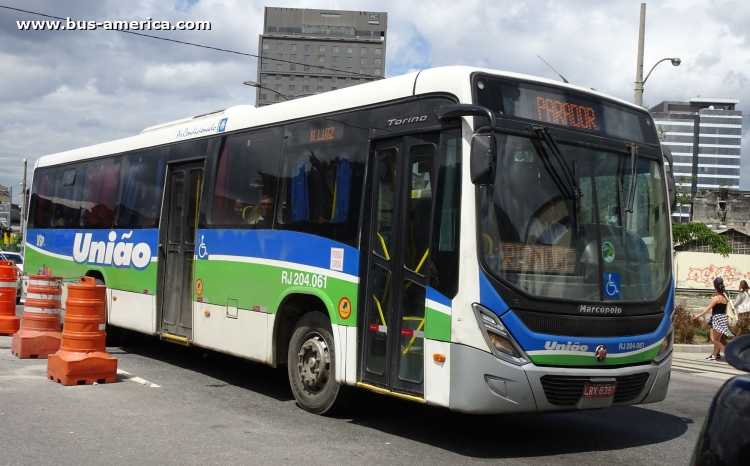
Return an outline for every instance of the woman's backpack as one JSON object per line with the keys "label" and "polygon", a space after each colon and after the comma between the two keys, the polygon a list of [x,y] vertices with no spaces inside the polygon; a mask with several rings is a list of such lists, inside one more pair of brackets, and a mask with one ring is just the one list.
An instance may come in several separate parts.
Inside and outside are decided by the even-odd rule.
{"label": "woman's backpack", "polygon": [[726,314],[730,325],[735,325],[738,319],[737,311],[731,299],[730,298],[728,293],[725,293],[725,297],[727,300]]}

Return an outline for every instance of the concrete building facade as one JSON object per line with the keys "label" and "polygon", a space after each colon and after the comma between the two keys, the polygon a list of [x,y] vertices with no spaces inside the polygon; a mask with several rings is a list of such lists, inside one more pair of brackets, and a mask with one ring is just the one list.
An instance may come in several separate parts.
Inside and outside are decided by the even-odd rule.
{"label": "concrete building facade", "polygon": [[[650,109],[662,137],[662,143],[670,148],[674,159],[674,174],[677,184],[695,194],[700,190],[725,188],[739,190],[741,149],[742,112],[736,109],[739,99],[709,98],[696,97],[683,101],[664,101]],[[690,206],[681,206],[674,214],[677,220],[685,221],[690,218]]]}
{"label": "concrete building facade", "polygon": [[256,106],[265,106],[285,100],[282,95],[289,98],[331,91],[383,78],[385,74],[387,23],[387,12],[373,12],[306,9],[266,7],[263,33],[259,38],[257,83],[264,87],[256,89]]}

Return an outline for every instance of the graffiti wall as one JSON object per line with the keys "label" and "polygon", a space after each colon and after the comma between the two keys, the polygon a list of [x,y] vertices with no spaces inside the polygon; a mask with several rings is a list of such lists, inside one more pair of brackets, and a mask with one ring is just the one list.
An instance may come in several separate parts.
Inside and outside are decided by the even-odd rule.
{"label": "graffiti wall", "polygon": [[696,289],[713,291],[713,281],[715,277],[722,277],[728,290],[737,290],[740,281],[744,279],[750,283],[750,255],[743,255],[731,254],[726,258],[717,254],[693,252],[676,252],[675,257],[676,289]]}

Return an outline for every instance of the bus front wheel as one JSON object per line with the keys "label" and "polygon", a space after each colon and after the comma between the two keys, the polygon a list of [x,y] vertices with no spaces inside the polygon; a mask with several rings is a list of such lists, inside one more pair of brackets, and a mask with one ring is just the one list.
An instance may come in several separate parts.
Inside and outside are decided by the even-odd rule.
{"label": "bus front wheel", "polygon": [[290,385],[298,404],[305,410],[315,414],[331,414],[344,408],[350,396],[350,387],[345,387],[338,384],[335,379],[335,367],[336,355],[331,325],[327,317],[319,312],[311,312],[303,316],[297,324],[291,338],[287,360]]}

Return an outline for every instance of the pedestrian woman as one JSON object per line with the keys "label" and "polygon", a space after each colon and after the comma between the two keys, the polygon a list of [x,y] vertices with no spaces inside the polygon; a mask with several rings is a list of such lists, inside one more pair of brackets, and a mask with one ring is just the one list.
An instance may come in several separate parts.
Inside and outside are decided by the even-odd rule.
{"label": "pedestrian woman", "polygon": [[739,285],[739,293],[736,298],[734,302],[734,306],[738,314],[750,311],[750,287],[746,281],[742,280]]}
{"label": "pedestrian woman", "polygon": [[714,346],[713,352],[707,359],[711,361],[716,361],[721,360],[720,351],[725,348],[724,338],[734,336],[729,329],[726,313],[727,304],[729,299],[726,293],[724,283],[722,277],[716,277],[714,281],[715,295],[707,307],[699,314],[693,317],[693,320],[700,318],[711,310],[712,314],[708,324],[710,331],[710,339]]}

